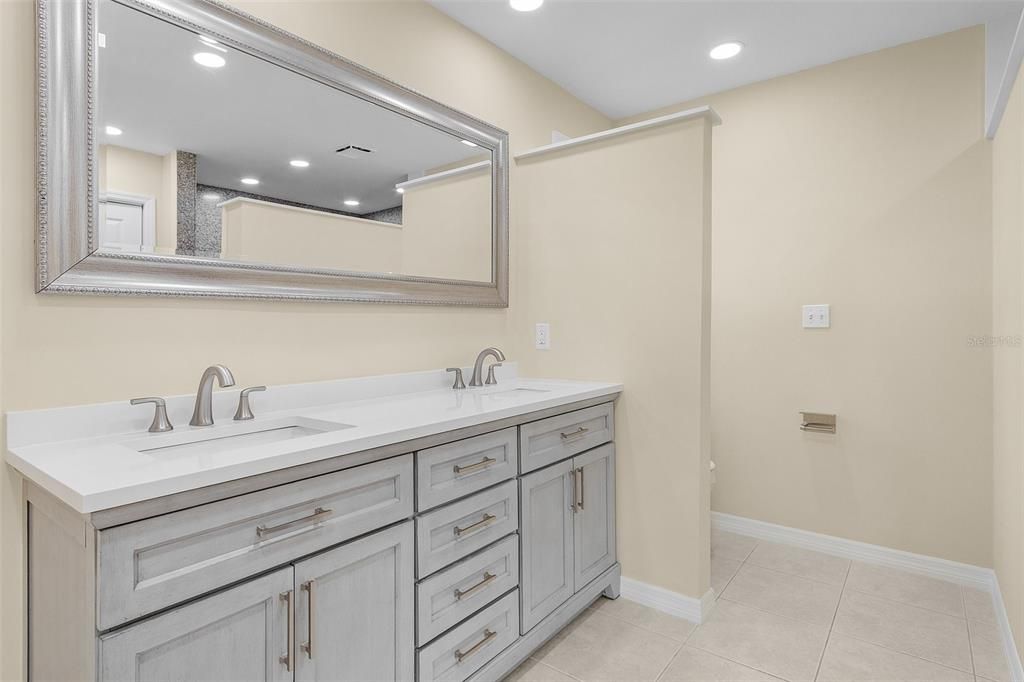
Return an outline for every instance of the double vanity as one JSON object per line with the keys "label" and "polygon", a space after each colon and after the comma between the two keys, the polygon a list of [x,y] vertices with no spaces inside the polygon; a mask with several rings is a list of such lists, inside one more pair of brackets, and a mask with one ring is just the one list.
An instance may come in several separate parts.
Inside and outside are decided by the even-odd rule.
{"label": "double vanity", "polygon": [[[245,400],[253,419],[243,418],[237,390],[213,392],[209,411],[216,424],[161,431],[149,410],[123,403],[8,414],[8,462],[24,475],[28,503],[29,667],[30,679],[170,680],[498,680],[602,594],[617,598],[619,582],[615,537],[614,401],[622,387],[615,384],[520,379],[508,362],[489,385],[453,390],[451,375],[441,371],[275,387]],[[190,396],[166,399],[166,421],[184,424],[195,407]]]}

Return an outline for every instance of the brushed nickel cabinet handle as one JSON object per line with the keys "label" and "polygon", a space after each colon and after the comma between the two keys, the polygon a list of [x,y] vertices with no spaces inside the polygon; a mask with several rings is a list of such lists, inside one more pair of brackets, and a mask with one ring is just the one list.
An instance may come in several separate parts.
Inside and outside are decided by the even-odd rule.
{"label": "brushed nickel cabinet handle", "polygon": [[578,477],[578,481],[576,488],[578,495],[578,499],[577,506],[580,511],[584,510],[585,497],[584,486],[584,471],[583,467],[581,467],[575,470]]}
{"label": "brushed nickel cabinet handle", "polygon": [[306,643],[301,646],[302,650],[306,652],[308,659],[312,660],[314,653],[314,635],[316,619],[315,618],[315,579],[310,579],[301,585],[301,589],[307,593],[308,607],[307,617],[308,633],[308,638]]}
{"label": "brushed nickel cabinet handle", "polygon": [[457,600],[461,600],[475,593],[490,583],[497,578],[497,575],[489,572],[485,572],[482,580],[466,590],[455,589],[454,594]]}
{"label": "brushed nickel cabinet handle", "polygon": [[570,493],[569,497],[570,501],[570,509],[573,513],[577,513],[577,479],[575,470],[570,470],[567,474],[569,479]]}
{"label": "brushed nickel cabinet handle", "polygon": [[279,658],[280,663],[284,664],[288,672],[292,672],[293,668],[294,656],[294,591],[290,590],[280,595],[280,599],[287,603],[287,653]]}
{"label": "brushed nickel cabinet handle", "polygon": [[457,650],[455,652],[457,663],[461,663],[467,658],[475,653],[497,635],[497,632],[489,629],[485,629],[483,639],[464,652]]}
{"label": "brushed nickel cabinet handle", "polygon": [[454,474],[459,475],[480,469],[488,467],[498,461],[494,458],[490,457],[486,457],[480,461],[473,464],[462,466],[456,464],[453,468]]}
{"label": "brushed nickel cabinet handle", "polygon": [[257,536],[261,538],[270,535],[278,533],[301,525],[314,524],[333,514],[333,510],[317,507],[312,514],[276,526],[268,527],[261,525],[257,526],[256,531]]}
{"label": "brushed nickel cabinet handle", "polygon": [[474,531],[482,529],[494,522],[496,520],[496,516],[489,513],[485,513],[482,519],[479,521],[463,528],[456,526],[454,529],[454,533],[457,538]]}
{"label": "brushed nickel cabinet handle", "polygon": [[577,430],[569,433],[561,432],[560,435],[561,439],[564,441],[574,440],[584,435],[590,431],[587,427],[580,426]]}

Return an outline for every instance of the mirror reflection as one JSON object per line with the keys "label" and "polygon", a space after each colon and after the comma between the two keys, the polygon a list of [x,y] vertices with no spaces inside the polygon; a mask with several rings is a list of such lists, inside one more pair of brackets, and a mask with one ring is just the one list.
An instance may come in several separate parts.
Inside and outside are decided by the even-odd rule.
{"label": "mirror reflection", "polygon": [[98,6],[98,87],[99,245],[101,250],[201,257],[297,267],[476,281],[491,280],[492,229],[490,150],[145,13],[110,0]]}

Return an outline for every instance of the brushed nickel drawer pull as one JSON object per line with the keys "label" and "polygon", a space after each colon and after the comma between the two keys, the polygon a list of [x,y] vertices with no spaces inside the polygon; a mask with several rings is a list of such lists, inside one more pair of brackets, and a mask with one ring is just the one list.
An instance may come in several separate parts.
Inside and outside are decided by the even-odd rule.
{"label": "brushed nickel drawer pull", "polygon": [[583,436],[590,431],[587,427],[580,426],[577,430],[569,433],[561,432],[560,435],[562,440],[565,441],[573,440]]}
{"label": "brushed nickel drawer pull", "polygon": [[459,475],[474,471],[478,469],[485,468],[497,462],[497,460],[491,457],[486,457],[480,461],[473,464],[463,466],[457,465],[453,466],[454,474]]}
{"label": "brushed nickel drawer pull", "polygon": [[278,533],[301,525],[314,524],[333,514],[333,510],[317,507],[313,513],[307,516],[296,519],[276,526],[268,527],[261,525],[256,528],[256,535],[261,538],[269,535]]}
{"label": "brushed nickel drawer pull", "polygon": [[497,632],[489,629],[484,630],[484,638],[465,652],[456,649],[455,653],[457,663],[461,663],[467,658],[475,653],[497,635]]}
{"label": "brushed nickel drawer pull", "polygon": [[294,660],[294,645],[295,641],[294,624],[294,591],[290,590],[280,594],[280,600],[287,603],[287,653],[279,658],[279,662],[285,665],[288,672],[292,672]]}
{"label": "brushed nickel drawer pull", "polygon": [[454,529],[454,533],[457,538],[462,536],[465,534],[484,528],[492,523],[496,520],[496,516],[486,512],[481,520],[466,527],[462,528],[455,526]]}
{"label": "brushed nickel drawer pull", "polygon": [[308,597],[308,610],[307,614],[308,622],[308,636],[307,643],[301,646],[302,650],[306,652],[309,660],[313,659],[314,651],[314,635],[316,619],[315,614],[315,580],[311,579],[301,584],[301,589],[307,593]]}
{"label": "brushed nickel drawer pull", "polygon": [[489,572],[485,572],[482,580],[471,587],[463,591],[463,590],[456,589],[454,593],[457,600],[461,600],[466,597],[470,596],[489,584],[498,577],[497,575]]}

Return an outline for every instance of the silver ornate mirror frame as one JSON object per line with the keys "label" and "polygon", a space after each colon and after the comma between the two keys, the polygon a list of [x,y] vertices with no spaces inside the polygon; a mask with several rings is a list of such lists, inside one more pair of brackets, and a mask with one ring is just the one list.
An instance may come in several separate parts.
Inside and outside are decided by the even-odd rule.
{"label": "silver ornate mirror frame", "polygon": [[492,151],[492,277],[489,283],[382,274],[321,270],[172,256],[96,252],[97,178],[95,151],[96,64],[94,44],[97,0],[37,0],[38,112],[37,145],[37,289],[39,293],[218,297],[248,299],[336,301],[500,307],[508,306],[508,133],[402,86],[322,48],[214,0],[117,0],[155,17],[210,36],[240,50],[459,137]]}

